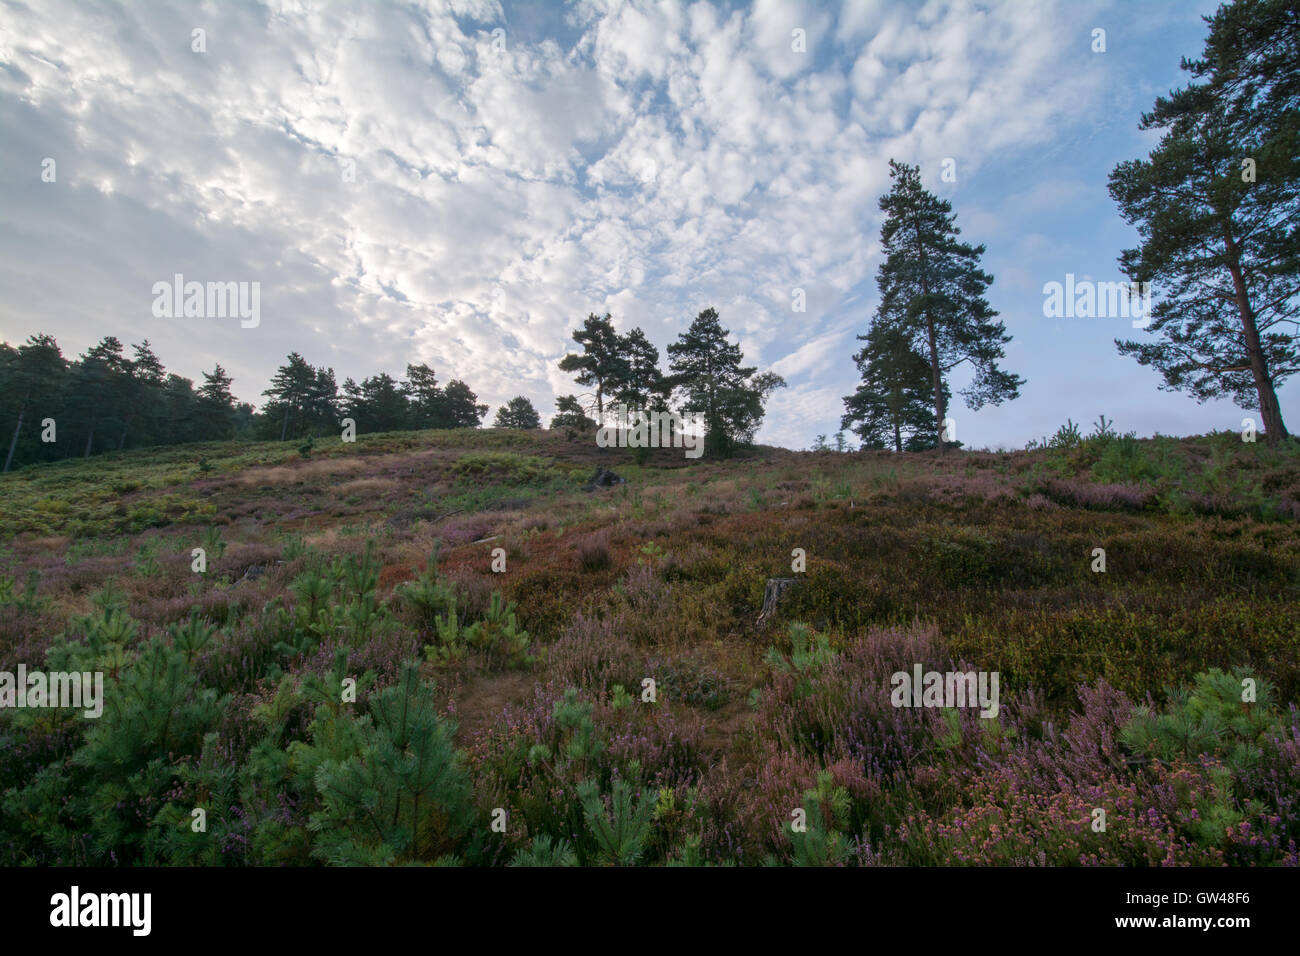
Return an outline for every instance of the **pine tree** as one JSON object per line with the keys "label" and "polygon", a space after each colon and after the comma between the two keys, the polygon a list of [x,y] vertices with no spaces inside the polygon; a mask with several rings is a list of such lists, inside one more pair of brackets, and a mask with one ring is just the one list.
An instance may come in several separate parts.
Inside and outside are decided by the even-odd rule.
{"label": "pine tree", "polygon": [[315,436],[336,429],[340,418],[338,406],[338,390],[333,368],[320,367],[315,370],[305,409],[307,421],[308,434]]}
{"label": "pine tree", "polygon": [[749,443],[763,418],[765,400],[773,389],[786,386],[784,380],[772,372],[755,375],[756,367],[742,367],[743,354],[738,344],[728,341],[729,331],[721,326],[718,314],[712,307],[699,313],[688,330],[679,335],[678,341],[668,346],[673,383],[684,395],[687,411],[703,414],[706,426],[706,452],[727,455],[738,446]]}
{"label": "pine tree", "polygon": [[494,428],[532,429],[540,428],[540,418],[536,410],[528,398],[524,396],[516,396],[498,409],[494,422]]}
{"label": "pine tree", "polygon": [[[437,858],[453,851],[472,818],[471,788],[462,753],[454,747],[454,725],[439,717],[432,686],[421,681],[416,663],[404,664],[397,684],[371,696],[368,715],[360,720],[336,714],[326,705],[319,708],[312,726],[314,743],[320,747],[330,722],[351,721],[354,727],[341,737],[351,747],[330,747],[313,774],[322,805],[310,822],[317,836],[313,855],[332,863],[350,865],[380,865]],[[294,745],[300,754],[311,759],[302,745]]]}
{"label": "pine tree", "polygon": [[478,403],[476,394],[463,381],[452,379],[443,390],[442,406],[436,428],[478,428],[488,409],[488,405]]}
{"label": "pine tree", "polygon": [[934,416],[933,428],[938,448],[943,449],[944,420],[948,410],[945,394],[946,376],[954,368],[969,361],[974,368],[973,382],[960,392],[971,410],[1017,397],[1024,380],[997,367],[1004,354],[1003,347],[1010,337],[983,295],[994,279],[977,266],[986,247],[961,243],[950,203],[931,194],[921,186],[919,167],[889,161],[893,187],[879,202],[886,216],[880,236],[885,257],[876,278],[881,295],[880,314],[890,317],[930,363],[930,392]]}
{"label": "pine tree", "polygon": [[172,444],[194,441],[198,439],[197,415],[198,399],[191,380],[173,373],[168,373],[164,387],[165,443]]}
{"label": "pine tree", "polygon": [[316,372],[298,352],[291,352],[286,364],[278,369],[269,386],[263,393],[270,399],[263,410],[268,416],[281,416],[280,440],[284,442],[289,436],[291,415],[295,424],[292,437],[298,437],[305,422],[305,412],[316,385]]}
{"label": "pine tree", "polygon": [[[933,447],[933,418],[931,365],[896,324],[884,320],[878,316],[872,323],[867,335],[857,337],[866,343],[854,357],[862,378],[853,395],[844,397],[845,411],[840,427],[849,429],[862,439],[864,447],[878,449],[892,446],[897,453],[906,448]],[[944,383],[944,404],[946,408],[949,392]]]}
{"label": "pine tree", "polygon": [[550,429],[564,429],[567,439],[571,441],[580,434],[591,434],[595,432],[597,425],[595,421],[588,417],[577,397],[572,395],[557,397],[556,406],[556,413],[553,417],[550,424]]}
{"label": "pine tree", "polygon": [[439,427],[437,423],[445,400],[444,392],[438,385],[434,370],[424,363],[417,365],[407,364],[406,378],[401,387],[407,397],[409,405],[408,411],[411,428],[430,428]]}
{"label": "pine tree", "polygon": [[84,429],[85,439],[83,457],[88,458],[94,449],[96,437],[115,424],[121,426],[123,413],[128,401],[130,380],[129,363],[123,354],[123,344],[114,336],[107,336],[81,356],[75,372],[70,409],[73,420]]}
{"label": "pine tree", "polygon": [[133,346],[133,358],[130,362],[131,393],[128,423],[137,444],[146,445],[158,444],[165,440],[163,434],[163,406],[166,372],[147,339]]}
{"label": "pine tree", "polygon": [[406,389],[385,372],[364,380],[359,387],[350,377],[344,382],[342,403],[344,415],[354,419],[358,427],[368,432],[383,432],[400,430],[408,426],[411,419],[411,408]]}
{"label": "pine tree", "polygon": [[660,355],[658,350],[639,327],[619,339],[619,345],[623,377],[612,385],[612,393],[618,401],[631,408],[657,410],[666,407],[667,399],[671,389],[659,367]]}
{"label": "pine tree", "polygon": [[234,430],[235,402],[230,390],[232,380],[218,363],[211,373],[202,373],[204,382],[197,392],[196,424],[203,441],[224,440],[231,437]]}
{"label": "pine tree", "polygon": [[25,344],[16,350],[6,347],[6,359],[0,377],[0,404],[6,416],[13,415],[14,427],[3,470],[8,472],[13,461],[25,421],[33,418],[37,424],[45,417],[53,417],[57,406],[61,401],[67,375],[67,364],[54,338],[46,334],[31,335]]}
{"label": "pine tree", "polygon": [[1243,407],[1258,407],[1269,443],[1288,437],[1276,393],[1278,385],[1300,368],[1300,348],[1293,330],[1300,315],[1300,74],[1300,10],[1286,0],[1241,0],[1221,7],[1212,19],[1203,59],[1181,63],[1198,81],[1157,100],[1153,111],[1143,114],[1139,128],[1163,130],[1163,138],[1147,159],[1122,162],[1110,174],[1110,192],[1126,221],[1138,225],[1141,242],[1121,254],[1120,265],[1132,281],[1152,283],[1158,296],[1147,330],[1160,338],[1155,342],[1115,341],[1119,351],[1161,371],[1165,390],[1186,390],[1200,402],[1225,395]]}
{"label": "pine tree", "polygon": [[590,313],[582,328],[572,332],[572,339],[584,348],[581,354],[568,353],[558,362],[561,371],[578,373],[575,377],[580,385],[595,387],[597,415],[603,421],[605,395],[612,394],[612,389],[627,381],[629,370],[622,340],[614,328],[611,315],[607,312],[603,317]]}

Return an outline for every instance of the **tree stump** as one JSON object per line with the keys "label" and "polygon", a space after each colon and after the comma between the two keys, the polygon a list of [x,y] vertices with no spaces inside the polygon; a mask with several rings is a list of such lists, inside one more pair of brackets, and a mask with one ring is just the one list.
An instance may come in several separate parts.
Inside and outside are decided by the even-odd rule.
{"label": "tree stump", "polygon": [[784,593],[790,588],[800,583],[800,578],[769,578],[766,584],[762,608],[760,615],[756,621],[758,625],[764,624],[775,612],[776,608]]}

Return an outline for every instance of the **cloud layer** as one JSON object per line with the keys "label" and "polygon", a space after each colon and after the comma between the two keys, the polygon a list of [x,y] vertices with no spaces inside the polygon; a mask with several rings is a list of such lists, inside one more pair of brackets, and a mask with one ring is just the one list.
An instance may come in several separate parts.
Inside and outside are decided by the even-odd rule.
{"label": "cloud layer", "polygon": [[[1177,76],[1177,56],[1199,49],[1198,9],[1171,5],[1167,19],[1126,23],[1124,8],[1090,4],[852,3],[841,7],[770,0],[737,10],[702,3],[541,5],[542,9],[463,0],[451,3],[0,5],[0,334],[13,341],[43,329],[77,352],[105,334],[151,342],[170,368],[192,377],[218,359],[234,374],[236,395],[252,402],[288,350],[354,378],[424,360],[443,378],[463,377],[493,406],[522,391],[546,413],[555,395],[578,389],[555,365],[583,315],[610,310],[622,330],[640,324],[662,350],[701,308],[716,306],[754,364],[779,370],[793,386],[773,397],[762,440],[799,447],[834,426],[856,375],[850,357],[874,305],[880,194],[887,189],[889,157],[920,164],[930,188],[952,199],[967,237],[987,244],[1003,319],[1031,347],[1010,351],[1008,365],[1031,379],[1080,353],[1043,327],[1039,286],[1068,272],[1114,275],[1114,255],[1130,240],[1104,196],[1105,170],[1135,150],[1137,111]],[[154,319],[150,287],[178,273],[200,281],[260,281],[263,319],[255,330],[217,319]],[[1017,403],[973,417],[966,442],[1019,444],[1041,431],[1032,411]],[[1113,353],[1118,327],[1071,330],[1131,384],[1136,408],[1155,379]],[[1188,43],[1145,73],[1139,29],[1164,33],[1175,21]],[[1184,400],[1162,396],[1167,431],[1228,427]],[[1114,49],[1101,57],[1090,50],[1091,29],[1106,23]],[[943,159],[956,160],[957,183],[939,182]],[[54,184],[39,178],[45,157],[57,162]],[[806,296],[806,312],[791,311],[796,288]]]}

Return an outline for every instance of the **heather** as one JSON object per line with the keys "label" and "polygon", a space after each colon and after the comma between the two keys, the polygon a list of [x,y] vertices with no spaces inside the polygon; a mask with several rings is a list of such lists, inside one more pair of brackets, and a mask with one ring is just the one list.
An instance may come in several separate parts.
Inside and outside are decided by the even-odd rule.
{"label": "heather", "polygon": [[[1300,860],[1300,534],[1300,459],[1293,447],[1243,443],[1238,435],[1146,439],[1066,430],[1025,452],[799,453],[760,448],[731,460],[598,448],[555,431],[409,431],[315,444],[307,456],[274,443],[130,451],[0,477],[0,669],[102,670],[108,698],[98,721],[61,709],[0,710],[0,863],[51,865],[1296,865]],[[937,671],[998,671],[1000,712],[893,706],[890,676],[918,665]],[[767,621],[757,623],[768,579],[798,577]],[[596,464],[616,469],[626,484],[585,491]],[[1106,549],[1106,572],[1092,571],[1094,548]],[[806,552],[806,571],[791,572],[794,548]],[[193,570],[193,549],[205,549],[206,571]]]}

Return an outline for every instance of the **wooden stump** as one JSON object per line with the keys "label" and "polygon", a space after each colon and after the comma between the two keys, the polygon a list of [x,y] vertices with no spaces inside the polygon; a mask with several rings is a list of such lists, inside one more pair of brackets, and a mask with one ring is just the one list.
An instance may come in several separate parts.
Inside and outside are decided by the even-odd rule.
{"label": "wooden stump", "polygon": [[800,578],[769,578],[766,584],[762,609],[760,615],[756,621],[757,625],[762,625],[773,615],[782,596],[788,589],[800,583]]}

